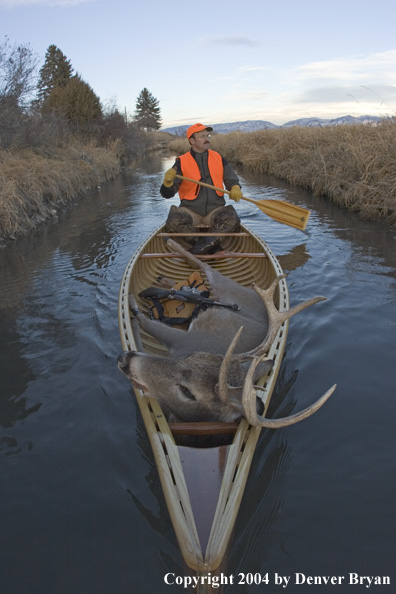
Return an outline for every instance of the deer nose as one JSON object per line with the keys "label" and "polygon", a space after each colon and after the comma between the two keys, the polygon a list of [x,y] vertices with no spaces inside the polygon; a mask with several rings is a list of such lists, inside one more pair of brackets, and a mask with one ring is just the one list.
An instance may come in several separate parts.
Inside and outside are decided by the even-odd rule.
{"label": "deer nose", "polygon": [[123,351],[118,357],[117,361],[118,367],[122,370],[123,370],[128,367],[129,362],[130,358],[137,354],[133,351]]}

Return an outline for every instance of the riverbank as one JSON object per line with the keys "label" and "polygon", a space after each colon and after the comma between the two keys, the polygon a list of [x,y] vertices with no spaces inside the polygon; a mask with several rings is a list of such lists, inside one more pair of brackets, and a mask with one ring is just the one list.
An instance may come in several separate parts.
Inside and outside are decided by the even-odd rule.
{"label": "riverbank", "polygon": [[0,243],[5,243],[27,233],[44,222],[56,218],[59,212],[80,198],[88,191],[95,188],[119,175],[124,165],[130,164],[133,158],[152,150],[159,150],[164,142],[168,141],[171,136],[165,133],[144,132],[134,135],[129,144],[119,138],[104,145],[94,141],[84,141],[77,137],[71,138],[60,146],[47,146],[40,151],[27,148],[18,150],[0,150]]}
{"label": "riverbank", "polygon": [[[273,175],[290,183],[311,190],[315,196],[324,196],[367,219],[379,220],[396,229],[396,120],[384,120],[379,126],[355,125],[346,125],[334,127],[316,128],[295,127],[246,133],[235,132],[224,135],[213,135],[211,143],[212,148],[219,151],[228,160],[235,165],[239,164],[251,169]],[[180,154],[188,149],[187,140],[179,139],[171,143],[170,147]]]}
{"label": "riverbank", "polygon": [[51,149],[50,155],[45,156],[28,149],[16,152],[8,151],[0,151],[0,237],[3,241],[15,238],[31,230],[41,223],[56,217],[57,213],[75,200],[87,191],[117,176],[121,172],[120,150],[117,141],[106,147],[97,146],[93,143],[84,143],[76,141],[69,145]]}
{"label": "riverbank", "polygon": [[[379,220],[396,230],[396,122],[391,120],[374,127],[365,125],[312,128],[295,127],[277,130],[265,130],[249,133],[233,133],[212,136],[212,149],[220,151],[231,163],[269,174],[312,191],[315,196],[324,196],[368,219]],[[119,139],[100,147],[96,143],[74,139],[69,143],[42,153],[28,149],[13,152],[0,149],[0,241],[4,243],[28,232],[47,220],[51,220],[63,209],[92,189],[114,178],[121,172],[125,159],[125,148]],[[189,145],[186,139],[171,140],[167,133],[147,133],[139,142],[139,153],[160,149],[162,142],[178,154],[188,150]]]}

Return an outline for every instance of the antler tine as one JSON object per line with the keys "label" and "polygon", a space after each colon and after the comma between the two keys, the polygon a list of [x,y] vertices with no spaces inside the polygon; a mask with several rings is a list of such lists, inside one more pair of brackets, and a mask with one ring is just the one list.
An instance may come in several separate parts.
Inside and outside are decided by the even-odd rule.
{"label": "antler tine", "polygon": [[243,326],[241,326],[235,335],[228,348],[225,354],[220,368],[219,375],[218,391],[219,397],[222,403],[227,404],[229,399],[228,398],[228,394],[227,373],[229,364],[237,343],[241,334],[243,330]]}
{"label": "antler tine", "polygon": [[285,427],[299,422],[315,413],[328,399],[332,395],[336,388],[335,383],[325,394],[309,407],[300,412],[287,417],[276,419],[268,419],[258,414],[256,408],[256,392],[253,385],[253,379],[255,370],[257,366],[263,359],[263,357],[253,359],[245,378],[242,397],[242,405],[244,412],[244,416],[251,425],[273,429]]}
{"label": "antler tine", "polygon": [[261,361],[263,357],[255,357],[252,361],[247,372],[244,380],[242,398],[242,407],[244,411],[244,415],[247,420],[250,424],[254,426],[258,425],[257,421],[258,417],[256,406],[256,398],[257,396],[256,391],[253,385],[253,380],[256,368]]}
{"label": "antler tine", "polygon": [[274,303],[273,298],[275,290],[279,281],[287,276],[283,274],[277,277],[272,283],[268,289],[262,289],[255,285],[252,286],[256,292],[264,302],[268,313],[269,325],[266,336],[262,343],[252,350],[247,353],[244,353],[244,357],[256,356],[260,357],[266,353],[272,344],[281,325],[291,317],[310,306],[320,301],[326,300],[326,298],[322,296],[318,296],[305,301],[288,310],[281,312],[277,309]]}

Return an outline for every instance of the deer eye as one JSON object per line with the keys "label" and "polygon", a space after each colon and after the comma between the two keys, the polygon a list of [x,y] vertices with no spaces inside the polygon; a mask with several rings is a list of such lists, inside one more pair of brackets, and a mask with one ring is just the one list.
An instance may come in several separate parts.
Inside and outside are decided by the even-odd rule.
{"label": "deer eye", "polygon": [[195,397],[188,388],[182,385],[179,385],[180,388],[184,396],[190,400],[191,400],[195,401],[196,399]]}

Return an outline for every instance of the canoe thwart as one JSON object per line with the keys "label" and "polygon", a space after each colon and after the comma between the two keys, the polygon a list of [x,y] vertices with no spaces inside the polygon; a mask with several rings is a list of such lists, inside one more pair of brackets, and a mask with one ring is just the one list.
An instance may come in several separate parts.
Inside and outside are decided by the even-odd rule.
{"label": "canoe thwart", "polygon": [[183,423],[179,422],[177,423],[169,423],[169,426],[173,435],[213,435],[234,434],[238,428],[239,424],[238,422],[189,422]]}
{"label": "canoe thwart", "polygon": [[197,236],[202,237],[212,237],[210,236],[219,237],[249,237],[249,234],[245,232],[226,232],[222,233],[218,232],[202,232],[196,231],[198,232],[186,232],[184,233],[180,232],[168,233],[164,232],[156,234],[159,237],[193,237]]}
{"label": "canoe thwart", "polygon": [[[199,255],[194,255],[196,258],[204,260],[212,259],[229,258],[267,258],[267,255],[264,253],[251,253],[229,252],[225,252],[221,251],[213,254]],[[140,255],[140,258],[181,258],[180,254],[172,252],[167,253],[145,253]]]}

